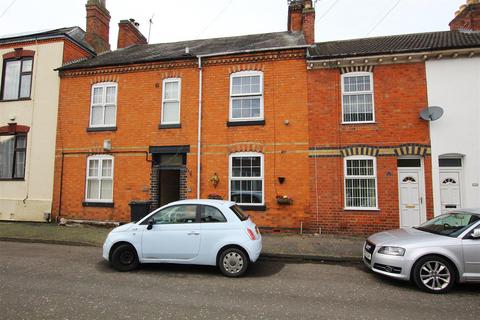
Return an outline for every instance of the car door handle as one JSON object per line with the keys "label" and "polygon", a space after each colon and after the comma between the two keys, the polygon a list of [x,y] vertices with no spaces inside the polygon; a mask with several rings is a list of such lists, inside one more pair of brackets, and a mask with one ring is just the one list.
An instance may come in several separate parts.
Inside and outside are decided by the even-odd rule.
{"label": "car door handle", "polygon": [[197,235],[201,234],[198,232],[192,231],[187,234],[189,235]]}

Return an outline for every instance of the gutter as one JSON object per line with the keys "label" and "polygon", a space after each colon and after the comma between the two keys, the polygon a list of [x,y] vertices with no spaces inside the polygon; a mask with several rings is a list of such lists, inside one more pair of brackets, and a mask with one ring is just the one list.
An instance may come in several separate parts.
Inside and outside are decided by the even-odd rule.
{"label": "gutter", "polygon": [[202,57],[198,55],[199,82],[199,92],[198,115],[198,130],[197,153],[197,199],[200,199],[201,191],[200,183],[201,165],[201,139],[202,117],[202,103],[203,91],[202,93],[203,85],[203,78]]}

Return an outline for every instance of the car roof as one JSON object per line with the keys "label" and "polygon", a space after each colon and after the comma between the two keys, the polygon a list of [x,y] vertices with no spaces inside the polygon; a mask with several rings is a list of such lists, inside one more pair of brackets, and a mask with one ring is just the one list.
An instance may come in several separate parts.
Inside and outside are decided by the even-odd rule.
{"label": "car roof", "polygon": [[478,215],[480,216],[480,208],[466,208],[464,209],[457,209],[450,212],[451,213],[469,213],[473,214]]}
{"label": "car roof", "polygon": [[220,206],[224,206],[228,207],[236,204],[234,203],[236,202],[222,200],[202,199],[190,199],[188,200],[182,200],[173,202],[168,204],[168,206],[174,205],[187,204],[194,204],[207,205]]}

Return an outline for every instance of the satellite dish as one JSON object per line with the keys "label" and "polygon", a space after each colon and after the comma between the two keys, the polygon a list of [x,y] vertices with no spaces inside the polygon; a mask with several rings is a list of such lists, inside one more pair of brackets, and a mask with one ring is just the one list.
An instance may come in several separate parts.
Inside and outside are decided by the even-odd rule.
{"label": "satellite dish", "polygon": [[441,118],[444,112],[443,108],[436,106],[431,106],[433,107],[428,107],[424,109],[420,112],[420,118],[427,121],[433,121],[437,120]]}

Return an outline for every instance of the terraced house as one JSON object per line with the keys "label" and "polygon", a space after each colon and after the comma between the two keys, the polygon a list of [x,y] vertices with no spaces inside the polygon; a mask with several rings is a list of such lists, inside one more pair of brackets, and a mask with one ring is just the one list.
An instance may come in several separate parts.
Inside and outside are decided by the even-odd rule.
{"label": "terraced house", "polygon": [[4,36],[0,37],[0,73],[1,77],[0,98],[0,220],[27,221],[42,221],[49,219],[52,205],[55,145],[58,99],[60,81],[57,73],[54,69],[72,61],[87,57],[92,57],[96,52],[85,40],[85,32],[77,27],[72,27],[44,31]]}
{"label": "terraced house", "polygon": [[[55,199],[53,209],[56,217],[86,220],[126,221],[130,219],[129,202],[133,200],[151,200],[153,208],[175,200],[189,198],[221,198],[236,201],[262,226],[281,230],[298,229],[308,218],[308,129],[306,47],[313,42],[314,12],[311,1],[293,1],[289,7],[289,29],[285,32],[160,44],[144,44],[144,38],[130,19],[124,21],[128,26],[119,30],[119,39],[130,39],[124,43],[119,42],[118,49],[81,62],[66,65],[60,69],[61,82],[57,139]],[[108,20],[104,1],[90,1],[98,8],[96,16],[90,15],[86,19]],[[87,25],[99,25],[96,21],[87,20]]]}
{"label": "terraced house", "polygon": [[[464,122],[455,118],[457,105],[446,97],[448,77],[445,71],[463,61],[456,96],[467,97],[461,107],[464,117],[478,105],[478,97],[472,87],[480,41],[478,31],[478,1],[469,1],[453,20],[449,31],[315,43],[315,11],[311,0],[288,1],[288,30],[284,32],[147,45],[134,20],[122,20],[119,25],[118,49],[60,68],[60,89],[53,210],[55,217],[82,220],[129,221],[131,200],[150,201],[151,209],[182,198],[216,198],[236,201],[265,229],[296,231],[302,228],[315,232],[366,234],[390,228],[418,225],[441,210],[440,190],[449,190],[448,197],[458,190],[450,173],[459,169],[459,159],[473,174],[478,151],[470,152],[445,144],[436,151],[445,129],[453,131]],[[109,14],[104,1],[89,0],[87,7],[87,34],[93,34],[97,48],[108,51]],[[433,105],[444,106],[445,117],[439,120],[419,116]],[[477,193],[478,179],[474,177],[464,186],[471,201]],[[474,132],[474,119],[463,134]],[[437,168],[454,164],[457,168]],[[471,143],[478,149],[478,139]]]}
{"label": "terraced house", "polygon": [[[311,225],[326,232],[367,234],[386,229],[415,226],[434,216],[434,200],[437,214],[447,209],[460,208],[459,177],[461,170],[461,158],[468,159],[468,197],[470,205],[475,205],[478,194],[478,114],[478,51],[480,47],[480,35],[478,31],[479,1],[469,1],[451,22],[451,31],[401,35],[319,43],[308,49],[309,128],[311,187]],[[443,106],[446,116],[436,121],[423,120],[419,114],[429,106]],[[435,185],[435,200],[432,191],[432,180]],[[432,153],[435,170],[432,174]],[[432,150],[431,133],[435,143]]]}

